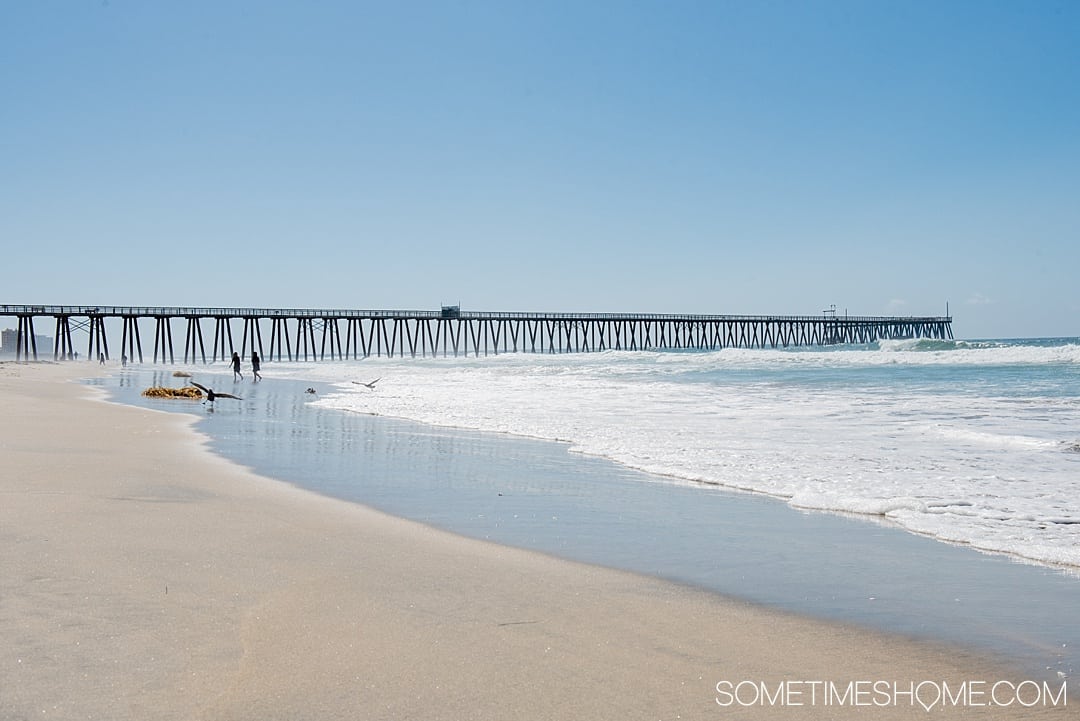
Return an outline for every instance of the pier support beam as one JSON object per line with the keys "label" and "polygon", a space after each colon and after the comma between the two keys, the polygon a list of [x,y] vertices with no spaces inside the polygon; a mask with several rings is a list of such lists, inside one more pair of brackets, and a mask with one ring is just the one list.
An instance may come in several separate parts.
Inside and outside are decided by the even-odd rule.
{"label": "pier support beam", "polygon": [[203,365],[207,363],[204,343],[201,331],[200,319],[196,316],[187,316],[187,327],[185,337],[184,364],[194,363],[196,356],[196,350],[198,350],[201,356]]}
{"label": "pier support beam", "polygon": [[168,364],[174,364],[175,360],[170,318],[166,316],[155,316],[155,330],[154,363],[158,363],[159,350],[161,354],[161,359],[164,364],[167,353],[168,354]]}
{"label": "pier support beam", "polygon": [[56,322],[54,344],[54,360],[69,360],[73,359],[74,349],[72,342],[69,315],[57,315]]}
{"label": "pier support beam", "polygon": [[261,331],[257,317],[249,316],[243,317],[242,346],[241,354],[246,358],[248,355],[249,339],[250,341],[250,346],[253,352],[257,351],[260,359],[264,359],[263,343],[261,335]]}
{"label": "pier support beam", "polygon": [[35,332],[33,325],[33,315],[19,315],[16,339],[16,361],[38,361]]}
{"label": "pier support beam", "polygon": [[229,360],[235,350],[229,319],[218,315],[215,319],[214,341],[212,352],[212,362],[217,362],[219,350],[220,349],[222,360]]}
{"label": "pier support beam", "polygon": [[104,360],[106,361],[110,359],[103,315],[93,314],[89,315],[89,330],[88,357],[91,359]]}
{"label": "pier support beam", "polygon": [[137,357],[140,364],[143,362],[142,351],[137,318],[133,316],[123,316],[122,320],[123,326],[121,349],[122,355],[126,357],[129,361],[133,361]]}

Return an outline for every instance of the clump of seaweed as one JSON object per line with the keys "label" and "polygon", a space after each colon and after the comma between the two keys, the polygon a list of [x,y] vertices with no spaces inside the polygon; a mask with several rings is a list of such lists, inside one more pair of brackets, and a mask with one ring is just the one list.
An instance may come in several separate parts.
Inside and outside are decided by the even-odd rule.
{"label": "clump of seaweed", "polygon": [[172,377],[187,378],[191,377],[191,374],[185,371],[177,370],[172,373]]}
{"label": "clump of seaweed", "polygon": [[156,386],[143,390],[142,395],[146,397],[159,398],[175,398],[198,399],[202,398],[203,394],[199,389],[192,387],[173,388]]}

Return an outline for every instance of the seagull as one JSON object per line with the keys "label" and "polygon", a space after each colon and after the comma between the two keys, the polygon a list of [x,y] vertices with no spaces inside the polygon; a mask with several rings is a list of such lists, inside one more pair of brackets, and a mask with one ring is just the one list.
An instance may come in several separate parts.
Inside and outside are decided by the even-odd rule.
{"label": "seagull", "polygon": [[239,397],[228,393],[217,392],[196,382],[191,381],[192,385],[206,393],[207,398],[203,402],[204,404],[208,402],[212,404],[218,398],[230,398],[239,400],[243,399]]}
{"label": "seagull", "polygon": [[371,389],[375,389],[375,385],[381,378],[381,377],[366,383],[358,381],[351,381],[355,384],[361,385],[367,387]]}

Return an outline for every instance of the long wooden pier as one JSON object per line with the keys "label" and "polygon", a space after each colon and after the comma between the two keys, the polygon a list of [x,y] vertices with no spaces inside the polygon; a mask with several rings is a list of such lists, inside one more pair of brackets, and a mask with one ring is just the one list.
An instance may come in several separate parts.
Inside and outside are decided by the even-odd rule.
{"label": "long wooden pier", "polygon": [[[79,358],[74,333],[86,333],[86,360],[112,359],[106,333],[106,319],[121,327],[120,355],[133,362],[145,363],[142,327],[153,325],[153,363],[206,363],[230,358],[234,350],[246,359],[253,350],[265,361],[343,360],[376,357],[474,356],[504,353],[565,353],[628,350],[762,348],[872,343],[879,340],[917,338],[952,339],[951,317],[889,317],[841,316],[828,312],[815,316],[683,315],[626,313],[543,313],[462,311],[455,305],[433,311],[27,305],[1,305],[0,316],[17,317],[16,360],[39,360],[34,319],[52,318],[55,331],[51,355],[54,360]],[[183,356],[174,352],[174,324],[184,330]]]}

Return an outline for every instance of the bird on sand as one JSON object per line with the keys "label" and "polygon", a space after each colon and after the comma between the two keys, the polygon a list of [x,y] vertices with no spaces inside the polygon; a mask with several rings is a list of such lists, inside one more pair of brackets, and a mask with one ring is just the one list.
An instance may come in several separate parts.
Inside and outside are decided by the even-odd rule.
{"label": "bird on sand", "polygon": [[214,390],[191,380],[191,384],[205,393],[207,397],[203,402],[204,404],[208,402],[213,404],[217,398],[228,398],[242,400],[242,398],[228,393],[216,392]]}
{"label": "bird on sand", "polygon": [[369,382],[351,381],[355,384],[361,385],[367,387],[371,389],[375,389],[375,385],[381,378],[381,377]]}

